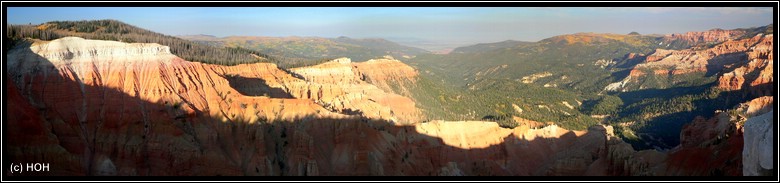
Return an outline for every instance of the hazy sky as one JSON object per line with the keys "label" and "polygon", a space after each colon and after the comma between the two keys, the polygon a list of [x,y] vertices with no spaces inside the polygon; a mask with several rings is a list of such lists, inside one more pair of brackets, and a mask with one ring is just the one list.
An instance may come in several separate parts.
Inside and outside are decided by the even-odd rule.
{"label": "hazy sky", "polygon": [[208,8],[156,8],[152,7],[132,8],[108,8],[94,7],[82,8],[74,7],[30,8],[8,7],[7,16],[8,23],[17,24],[36,24],[56,20],[74,20],[115,19],[150,30],[170,35],[208,34],[221,37],[235,35],[264,36],[308,36],[331,37],[346,36],[355,38],[376,37],[394,40],[417,38],[440,42],[461,44],[495,42],[506,40],[536,41],[556,35],[584,32],[616,33],[625,34],[634,31],[644,34],[658,33],[662,34],[709,30],[713,28],[729,29],[762,26],[772,23],[773,15],[772,8],[670,8],[666,7],[648,8],[556,8],[471,8],[467,7],[455,8],[367,8],[363,7],[337,8]]}

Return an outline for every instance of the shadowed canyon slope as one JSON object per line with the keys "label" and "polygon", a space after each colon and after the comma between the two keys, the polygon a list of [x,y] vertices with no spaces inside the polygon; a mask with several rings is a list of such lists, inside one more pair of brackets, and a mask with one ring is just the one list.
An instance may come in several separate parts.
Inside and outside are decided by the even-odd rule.
{"label": "shadowed canyon slope", "polygon": [[[51,41],[37,41],[29,46],[9,50],[6,79],[9,114],[7,124],[10,140],[5,153],[15,162],[51,162],[51,172],[28,173],[22,175],[718,175],[742,175],[740,155],[743,140],[740,124],[721,118],[695,121],[685,129],[698,130],[698,125],[713,126],[695,134],[714,134],[690,139],[685,130],[681,135],[682,145],[666,154],[651,150],[636,151],[614,135],[612,127],[597,125],[582,131],[571,131],[552,125],[541,128],[518,127],[513,129],[501,128],[497,123],[476,121],[434,121],[418,124],[421,114],[404,88],[394,88],[398,82],[414,82],[418,72],[405,64],[391,59],[380,59],[357,63],[344,58],[313,66],[284,70],[267,63],[224,66],[190,62],[171,54],[168,47],[157,44],[124,43],[67,37]],[[772,103],[771,97],[758,99],[746,105],[751,114],[759,113]],[[704,165],[699,161],[679,161],[675,158],[695,156],[723,160]],[[711,156],[700,156],[713,151],[724,151]],[[725,143],[709,142],[713,139],[725,139]]]}

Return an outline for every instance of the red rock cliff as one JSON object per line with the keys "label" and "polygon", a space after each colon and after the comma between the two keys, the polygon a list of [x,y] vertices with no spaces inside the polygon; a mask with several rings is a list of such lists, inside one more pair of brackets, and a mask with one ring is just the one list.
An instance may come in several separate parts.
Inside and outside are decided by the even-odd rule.
{"label": "red rock cliff", "polygon": [[668,42],[676,40],[681,40],[689,43],[693,45],[693,44],[702,43],[721,42],[737,38],[745,34],[746,32],[742,30],[732,30],[712,29],[712,30],[700,32],[689,32],[681,34],[671,34],[664,37],[665,42]]}

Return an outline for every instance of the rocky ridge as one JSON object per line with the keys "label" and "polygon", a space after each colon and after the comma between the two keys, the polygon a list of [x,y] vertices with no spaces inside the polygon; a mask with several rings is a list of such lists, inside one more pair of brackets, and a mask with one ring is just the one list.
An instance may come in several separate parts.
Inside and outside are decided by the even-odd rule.
{"label": "rocky ridge", "polygon": [[741,36],[746,34],[746,31],[742,30],[731,30],[713,29],[708,31],[696,32],[688,32],[681,34],[673,34],[665,35],[664,38],[665,42],[669,42],[677,40],[681,40],[693,44],[704,43],[721,42],[737,38]]}

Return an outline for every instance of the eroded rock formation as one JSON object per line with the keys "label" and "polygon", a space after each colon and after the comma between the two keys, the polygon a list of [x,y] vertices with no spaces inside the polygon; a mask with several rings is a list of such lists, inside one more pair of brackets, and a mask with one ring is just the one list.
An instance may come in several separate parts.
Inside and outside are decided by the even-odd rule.
{"label": "eroded rock formation", "polygon": [[690,44],[705,43],[717,42],[721,42],[737,38],[747,33],[743,30],[731,30],[713,29],[708,31],[696,32],[688,32],[681,34],[669,34],[664,37],[665,42],[668,42],[676,40],[681,40],[686,42]]}
{"label": "eroded rock formation", "polygon": [[609,84],[604,90],[611,91],[627,91],[635,88],[634,83],[640,83],[648,74],[663,77],[686,74],[702,74],[706,77],[714,76],[718,77],[718,87],[726,91],[732,91],[746,89],[754,96],[761,96],[770,95],[772,91],[773,73],[773,34],[764,35],[759,34],[751,38],[737,39],[731,35],[729,39],[712,39],[724,41],[707,48],[693,48],[677,50],[656,49],[652,54],[648,55],[630,70],[628,76],[617,82]]}
{"label": "eroded rock formation", "polygon": [[747,52],[747,62],[741,64],[735,65],[733,70],[725,73],[719,78],[719,83],[718,87],[728,91],[740,90],[746,87],[752,93],[758,96],[771,95],[773,87],[771,86],[773,82],[773,69],[774,65],[773,58],[773,35],[768,35],[753,46]]}
{"label": "eroded rock formation", "polygon": [[[670,50],[658,49],[652,54],[647,56],[645,62],[635,66],[634,70],[653,70],[655,75],[663,75],[674,74],[674,75],[697,72],[711,72],[716,73],[734,64],[750,62],[757,59],[763,59],[765,63],[767,59],[772,60],[771,51],[773,35],[758,35],[752,38],[736,40],[728,40],[722,43],[715,45],[714,47],[702,50],[689,49],[679,50]],[[640,76],[645,73],[641,71],[632,71],[632,76]],[[753,65],[760,65],[758,63]]]}
{"label": "eroded rock formation", "polygon": [[[33,162],[53,162],[51,175],[225,175],[249,174],[249,165],[263,165],[254,174],[284,175],[283,161],[290,160],[272,144],[288,144],[278,139],[286,134],[286,130],[273,130],[272,122],[353,122],[393,119],[407,111],[416,111],[413,103],[403,103],[407,98],[384,91],[363,81],[322,81],[334,89],[346,89],[333,94],[319,94],[323,98],[354,97],[369,94],[367,105],[354,104],[349,100],[322,102],[321,98],[303,97],[293,92],[317,93],[318,84],[279,69],[273,64],[262,63],[233,66],[221,66],[185,61],[171,54],[168,47],[155,44],[133,44],[68,37],[51,41],[37,41],[30,47],[10,50],[7,65],[8,76],[6,81],[11,95],[11,125],[17,142],[8,150],[15,160]],[[334,105],[348,106],[365,113],[361,115],[325,108]],[[308,162],[306,166],[323,166],[328,163]],[[343,78],[361,76],[353,72]],[[317,173],[316,168],[310,168],[311,173]],[[353,66],[347,66],[351,73]]]}
{"label": "eroded rock formation", "polygon": [[[387,120],[403,124],[410,124],[420,120],[421,114],[411,99],[394,93],[388,83],[396,83],[405,78],[416,78],[416,72],[410,67],[397,61],[384,59],[380,60],[373,60],[363,63],[353,63],[347,58],[340,58],[320,65],[290,69],[293,74],[300,76],[303,80],[285,83],[289,92],[296,98],[311,99],[334,111],[339,111],[349,114],[358,114],[372,118]],[[370,83],[379,84],[380,88]]]}
{"label": "eroded rock formation", "polygon": [[[698,150],[685,150],[698,144],[718,144],[707,138],[725,136],[731,133],[720,120],[701,120],[692,125],[714,127],[702,138],[683,135],[685,147],[670,154],[650,150],[636,151],[613,134],[612,126],[595,126],[583,131],[571,131],[552,125],[519,126],[513,129],[500,128],[495,122],[465,121],[454,122],[438,121],[401,125],[404,120],[413,121],[417,111],[412,100],[393,93],[398,90],[383,82],[415,82],[402,79],[416,76],[417,72],[397,61],[385,60],[357,63],[341,59],[315,66],[293,69],[288,72],[266,63],[225,66],[211,65],[185,61],[169,53],[166,47],[155,44],[131,44],[75,38],[66,38],[47,42],[37,42],[29,48],[17,48],[10,51],[7,64],[8,120],[9,144],[6,152],[13,162],[50,162],[52,171],[34,175],[651,175],[700,174],[700,164],[685,163],[675,165],[677,159],[711,151],[711,147],[702,147]],[[724,148],[730,148],[735,135],[729,137]],[[733,154],[731,149],[715,155],[719,157]],[[731,165],[713,161],[716,168]],[[724,169],[728,175],[733,171]]]}

